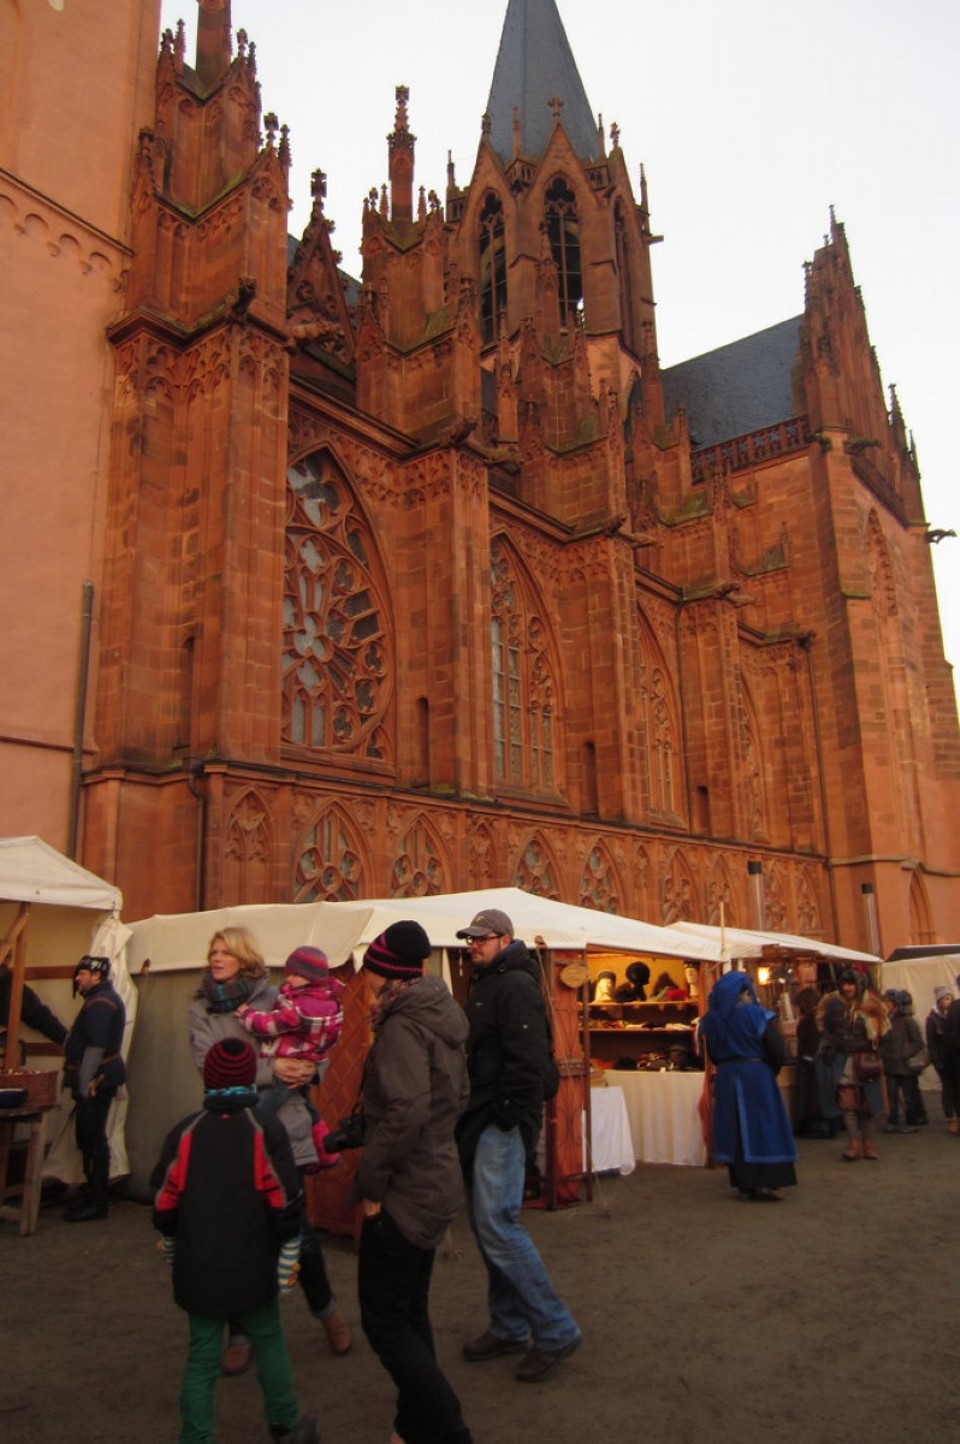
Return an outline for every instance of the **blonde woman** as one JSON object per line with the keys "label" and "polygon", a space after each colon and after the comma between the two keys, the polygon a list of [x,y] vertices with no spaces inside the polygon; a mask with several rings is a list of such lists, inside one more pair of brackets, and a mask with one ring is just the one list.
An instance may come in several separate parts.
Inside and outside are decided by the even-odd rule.
{"label": "blonde woman", "polygon": [[[208,1050],[216,1042],[232,1036],[247,1042],[247,1035],[236,1010],[244,1004],[265,1012],[273,1007],[277,989],[270,983],[266,963],[252,934],[245,927],[227,927],[214,934],[208,947],[207,966],[189,1012],[191,1058],[201,1073]],[[299,1280],[310,1311],[323,1325],[331,1351],[343,1355],[351,1349],[351,1331],[332,1294],[317,1231],[307,1222],[302,1235]],[[317,1166],[317,1155],[311,1135],[312,1119],[300,1094],[293,1090],[277,1116],[287,1133],[294,1159],[302,1173]],[[315,1065],[296,1058],[258,1058],[256,1084],[262,1090],[278,1080],[294,1090],[316,1081]],[[226,1374],[242,1374],[249,1366],[253,1352],[246,1337],[231,1332],[221,1365]]]}

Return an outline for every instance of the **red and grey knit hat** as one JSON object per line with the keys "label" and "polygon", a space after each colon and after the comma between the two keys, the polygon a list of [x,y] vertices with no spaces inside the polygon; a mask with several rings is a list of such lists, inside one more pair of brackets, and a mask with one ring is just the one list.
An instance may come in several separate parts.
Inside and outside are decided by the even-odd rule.
{"label": "red and grey knit hat", "polygon": [[402,920],[391,925],[369,945],[364,954],[363,967],[373,973],[389,980],[404,980],[422,976],[424,961],[430,956],[431,944],[423,927],[414,920]]}
{"label": "red and grey knit hat", "polygon": [[290,954],[284,965],[284,971],[304,978],[312,982],[325,982],[329,976],[329,966],[326,954],[319,949],[306,945],[301,945]]}
{"label": "red and grey knit hat", "polygon": [[254,1048],[243,1039],[228,1037],[213,1044],[206,1055],[203,1066],[203,1079],[207,1091],[221,1091],[233,1088],[252,1088],[255,1082],[257,1069],[257,1057]]}

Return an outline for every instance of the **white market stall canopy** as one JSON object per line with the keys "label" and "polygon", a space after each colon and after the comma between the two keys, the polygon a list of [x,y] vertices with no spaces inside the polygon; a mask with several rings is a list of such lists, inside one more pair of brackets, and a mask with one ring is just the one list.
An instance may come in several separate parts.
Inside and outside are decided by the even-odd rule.
{"label": "white market stall canopy", "polygon": [[97,910],[118,913],[122,904],[122,896],[119,890],[64,856],[36,836],[0,838],[0,900]]}
{"label": "white market stall canopy", "polygon": [[719,950],[715,940],[692,937],[636,920],[537,897],[514,887],[412,898],[375,899],[345,902],[237,906],[197,913],[156,916],[132,923],[127,955],[130,971],[136,974],[147,961],[152,972],[204,967],[211,937],[226,926],[244,926],[253,933],[269,965],[278,966],[300,943],[321,947],[334,967],[352,958],[358,967],[365,947],[393,921],[413,917],[425,928],[435,949],[464,947],[455,934],[484,908],[499,908],[511,917],[518,937],[532,945],[538,937],[550,949],[562,951],[609,951],[719,962]]}
{"label": "white market stall canopy", "polygon": [[818,956],[827,962],[878,965],[881,960],[876,955],[845,948],[827,941],[789,934],[734,928],[725,928],[689,922],[676,922],[670,926],[670,931],[690,937],[711,941],[718,950],[718,956],[724,961],[761,957],[764,948],[772,948]]}
{"label": "white market stall canopy", "polygon": [[[121,1051],[128,1056],[137,1010],[137,995],[126,970],[123,950],[128,934],[119,917],[123,896],[118,889],[65,856],[36,836],[0,838],[0,950],[13,961],[13,983],[6,1044],[8,1067],[16,1066],[21,1033],[20,1000],[25,974],[30,970],[31,986],[67,1027],[77,1009],[70,980],[75,964],[85,952],[110,957],[113,983],[126,1007],[126,1028]],[[75,1146],[69,1099],[62,1094],[46,1126],[50,1147],[44,1163],[43,1176],[74,1184],[82,1178],[81,1160]],[[111,1158],[111,1178],[125,1177],[129,1170],[124,1135],[127,1100],[121,1096],[112,1107],[108,1127]],[[41,1071],[59,1071],[62,1060],[59,1048],[26,1039],[32,1052],[37,1052]],[[39,1061],[52,1051],[55,1063]]]}
{"label": "white market stall canopy", "polygon": [[897,988],[909,992],[913,999],[915,1015],[921,1022],[934,1004],[934,989],[943,986],[948,987],[955,998],[959,995],[956,978],[960,971],[960,946],[954,952],[940,952],[924,955],[911,951],[911,956],[884,961],[878,971],[878,986],[881,992],[889,988]]}

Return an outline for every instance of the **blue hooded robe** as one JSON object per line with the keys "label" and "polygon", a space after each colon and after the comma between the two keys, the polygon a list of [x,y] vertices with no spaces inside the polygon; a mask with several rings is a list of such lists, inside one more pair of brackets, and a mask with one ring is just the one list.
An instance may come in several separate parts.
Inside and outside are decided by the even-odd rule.
{"label": "blue hooded robe", "polygon": [[715,1162],[733,1164],[739,1159],[752,1164],[794,1163],[797,1157],[795,1141],[774,1070],[764,1042],[764,1033],[776,1014],[758,1004],[749,975],[734,970],[721,976],[710,992],[707,1013],[700,1021],[699,1033],[717,1070],[713,1114],[713,1157]]}

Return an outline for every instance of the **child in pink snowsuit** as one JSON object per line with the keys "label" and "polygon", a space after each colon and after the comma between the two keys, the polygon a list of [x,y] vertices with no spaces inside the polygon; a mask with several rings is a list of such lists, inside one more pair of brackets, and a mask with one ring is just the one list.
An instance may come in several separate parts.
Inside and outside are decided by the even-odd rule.
{"label": "child in pink snowsuit", "polygon": [[[259,1041],[261,1056],[291,1058],[321,1065],[338,1040],[343,1020],[342,983],[330,977],[327,956],[320,950],[303,944],[288,957],[284,966],[284,977],[277,994],[274,1008],[269,1011],[256,1011],[244,1005],[236,1010],[244,1028]],[[256,1112],[262,1117],[275,1117],[291,1092],[287,1085],[278,1080],[261,1093]],[[313,1137],[321,1166],[337,1161],[337,1156],[324,1153],[322,1143],[328,1129],[312,1106],[308,1088],[301,1092],[313,1119]]]}

